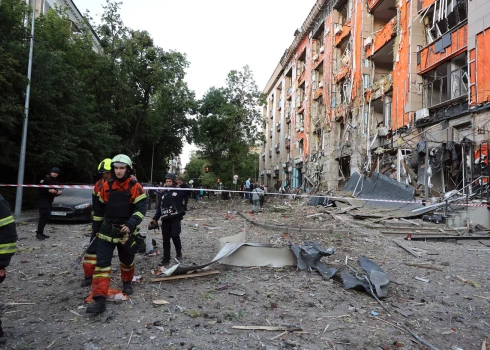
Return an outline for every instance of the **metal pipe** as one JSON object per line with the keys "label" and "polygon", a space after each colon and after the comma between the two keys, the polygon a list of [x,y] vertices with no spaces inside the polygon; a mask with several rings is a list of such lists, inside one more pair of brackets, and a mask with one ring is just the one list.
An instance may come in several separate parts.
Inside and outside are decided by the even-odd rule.
{"label": "metal pipe", "polygon": [[[29,107],[30,97],[31,78],[32,72],[33,50],[34,42],[35,20],[35,14],[37,2],[38,1],[34,0],[34,6],[32,14],[31,25],[30,47],[29,52],[28,72],[27,76],[28,82],[26,89],[26,94],[24,112],[25,117],[24,118],[21,146],[19,164],[18,177],[17,184],[22,185],[24,184],[25,161],[26,153],[27,132],[28,124]],[[22,208],[23,187],[19,186],[17,189],[15,207],[14,216],[20,216]]]}

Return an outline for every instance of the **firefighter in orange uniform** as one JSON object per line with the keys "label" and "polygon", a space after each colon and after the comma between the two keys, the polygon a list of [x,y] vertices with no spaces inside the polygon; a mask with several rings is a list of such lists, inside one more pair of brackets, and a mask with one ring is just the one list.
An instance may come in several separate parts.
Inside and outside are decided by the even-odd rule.
{"label": "firefighter in orange uniform", "polygon": [[98,206],[99,200],[99,194],[103,187],[103,184],[112,178],[111,171],[111,158],[106,158],[98,165],[98,172],[100,179],[95,183],[92,195],[92,206],[93,210],[92,214],[92,234],[90,238],[90,246],[88,247],[83,259],[84,280],[81,283],[81,287],[87,287],[92,285],[92,279],[96,264],[96,252],[97,246],[96,235],[99,231],[104,218],[94,215],[95,208]]}
{"label": "firefighter in orange uniform", "polygon": [[112,179],[104,183],[102,190],[99,194],[100,202],[95,209],[94,215],[104,218],[97,236],[96,265],[92,281],[92,294],[95,302],[89,305],[86,310],[87,313],[99,313],[106,310],[105,304],[110,284],[111,261],[114,249],[117,248],[120,262],[121,276],[123,283],[123,293],[130,295],[134,293],[131,284],[134,274],[134,259],[138,246],[134,238],[136,228],[141,222],[146,214],[147,200],[145,192],[142,186],[130,177],[132,165],[131,159],[127,155],[120,154],[113,158],[111,164]]}

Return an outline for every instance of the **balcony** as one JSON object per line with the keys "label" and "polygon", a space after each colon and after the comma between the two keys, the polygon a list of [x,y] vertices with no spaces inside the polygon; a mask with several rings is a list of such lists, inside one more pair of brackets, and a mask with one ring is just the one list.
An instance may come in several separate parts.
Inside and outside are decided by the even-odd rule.
{"label": "balcony", "polygon": [[345,24],[341,26],[342,25],[336,24],[334,25],[335,41],[335,46],[337,46],[345,40],[351,33],[351,21],[350,21]]}
{"label": "balcony", "polygon": [[371,85],[369,89],[366,90],[366,101],[372,101],[377,99],[386,94],[389,90],[390,92],[393,88],[393,79],[392,72],[380,79],[376,81]]}
{"label": "balcony", "polygon": [[375,54],[391,40],[396,35],[397,23],[397,19],[398,18],[394,17],[379,31],[375,35],[371,44],[367,45],[365,49],[366,53],[366,57],[368,58]]}
{"label": "balcony", "polygon": [[272,158],[272,148],[270,148],[269,151],[269,158]]}
{"label": "balcony", "polygon": [[275,151],[276,153],[280,153],[280,145],[278,142],[275,146]]}
{"label": "balcony", "polygon": [[273,136],[273,130],[270,130],[270,138],[274,137]]}
{"label": "balcony", "polygon": [[261,170],[260,172],[260,176],[263,177],[265,173],[265,170]]}
{"label": "balcony", "polygon": [[350,70],[350,66],[348,65],[343,65],[334,75],[334,80],[336,84],[342,80],[346,77]]}
{"label": "balcony", "polygon": [[317,100],[323,96],[323,87],[320,87],[316,89],[313,94],[313,99],[316,100]]}
{"label": "balcony", "polygon": [[285,139],[285,147],[286,149],[290,149],[290,143],[291,143],[289,138]]}
{"label": "balcony", "polygon": [[294,85],[293,85],[289,87],[287,91],[287,95],[289,99],[290,98],[294,91]]}
{"label": "balcony", "polygon": [[289,108],[286,112],[285,117],[285,121],[288,125],[291,122],[292,114],[291,108],[290,110]]}
{"label": "balcony", "polygon": [[417,53],[417,66],[418,74],[423,74],[433,69],[438,65],[466,51],[467,47],[467,35],[468,37],[467,23],[452,32],[444,35],[427,46]]}
{"label": "balcony", "polygon": [[281,110],[283,106],[283,101],[281,100],[283,99],[279,100],[278,106],[278,110]]}
{"label": "balcony", "polygon": [[279,133],[281,129],[281,122],[279,122],[276,124],[276,128]]}

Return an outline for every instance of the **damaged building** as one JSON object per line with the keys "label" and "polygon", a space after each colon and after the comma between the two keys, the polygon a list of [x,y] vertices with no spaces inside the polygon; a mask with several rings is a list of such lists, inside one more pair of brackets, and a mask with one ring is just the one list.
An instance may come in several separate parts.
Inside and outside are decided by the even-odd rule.
{"label": "damaged building", "polygon": [[418,196],[440,198],[452,189],[471,198],[480,192],[480,201],[488,181],[488,148],[490,136],[490,2],[486,0],[318,0],[301,27],[296,30],[293,41],[282,57],[263,91],[267,99],[263,111],[263,128],[265,136],[260,158],[260,180],[270,187],[300,188],[307,191],[342,189],[353,173],[370,174],[378,172],[414,187]]}

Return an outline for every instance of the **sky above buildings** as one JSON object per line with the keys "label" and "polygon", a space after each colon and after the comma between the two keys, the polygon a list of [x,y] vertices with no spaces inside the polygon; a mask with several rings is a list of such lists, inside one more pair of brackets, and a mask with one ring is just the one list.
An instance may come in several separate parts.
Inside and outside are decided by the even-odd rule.
{"label": "sky above buildings", "polygon": [[[264,88],[283,54],[292,42],[294,31],[302,25],[316,0],[249,0],[245,1],[231,0],[189,0],[185,1],[165,0],[124,0],[121,9],[121,15],[124,22],[129,28],[149,31],[156,44],[166,50],[175,50],[186,54],[190,63],[186,79],[190,88],[196,92],[198,99],[212,86],[223,87],[228,72],[249,65],[260,90]],[[105,0],[73,0],[82,13],[89,11],[95,22],[99,22]],[[187,164],[190,148],[187,144],[182,155],[182,162]]]}

